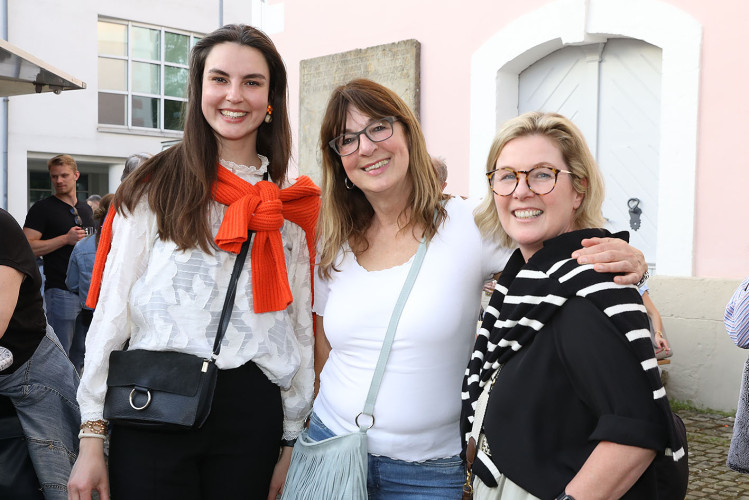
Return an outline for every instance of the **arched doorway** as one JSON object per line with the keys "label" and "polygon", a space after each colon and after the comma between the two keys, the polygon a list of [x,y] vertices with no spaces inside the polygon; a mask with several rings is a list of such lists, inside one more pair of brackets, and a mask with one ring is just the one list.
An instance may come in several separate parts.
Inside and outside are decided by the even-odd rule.
{"label": "arched doorway", "polygon": [[661,52],[659,48],[640,40],[613,38],[604,43],[565,47],[549,54],[521,72],[518,79],[518,113],[537,110],[557,112],[570,118],[582,131],[605,176],[606,190],[603,212],[611,231],[629,230],[631,243],[643,252],[651,268],[655,268],[658,221],[658,191],[660,128]]}
{"label": "arched doorway", "polygon": [[643,0],[636,2],[609,2],[605,0],[556,0],[505,25],[473,54],[471,67],[470,192],[471,196],[482,196],[486,189],[482,173],[489,147],[498,126],[506,120],[518,114],[519,74],[542,58],[563,47],[605,44],[610,38],[630,38],[644,41],[662,50],[658,169],[658,177],[669,181],[658,185],[656,253],[659,274],[678,276],[691,276],[693,263],[696,151],[700,63],[702,28],[696,20],[677,8],[658,0]]}

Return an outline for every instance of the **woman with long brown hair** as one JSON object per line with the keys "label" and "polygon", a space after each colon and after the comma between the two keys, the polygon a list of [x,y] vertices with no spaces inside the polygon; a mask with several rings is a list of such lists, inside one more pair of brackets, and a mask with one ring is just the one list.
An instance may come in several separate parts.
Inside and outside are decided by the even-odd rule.
{"label": "woman with long brown hair", "polygon": [[[287,84],[284,64],[270,39],[260,31],[245,25],[227,25],[198,40],[191,54],[187,109],[183,141],[147,161],[127,177],[116,194],[117,215],[111,223],[111,247],[104,265],[108,234],[105,226],[94,275],[104,266],[98,302],[88,336],[85,375],[77,396],[82,406],[81,454],[69,482],[70,498],[89,498],[93,489],[108,499],[110,488],[115,498],[207,499],[212,498],[275,498],[284,481],[293,442],[310,410],[313,386],[311,296],[311,266],[314,256],[313,233],[319,202],[319,189],[305,176],[290,184],[286,176],[291,142],[287,110]],[[235,304],[216,364],[219,370],[210,414],[202,428],[179,432],[149,431],[127,426],[112,426],[108,476],[102,447],[109,423],[102,418],[110,353],[129,343],[128,349],[181,352],[210,358],[232,266],[249,230],[253,230],[249,260],[239,275]],[[98,290],[95,276],[88,296],[96,298]]]}

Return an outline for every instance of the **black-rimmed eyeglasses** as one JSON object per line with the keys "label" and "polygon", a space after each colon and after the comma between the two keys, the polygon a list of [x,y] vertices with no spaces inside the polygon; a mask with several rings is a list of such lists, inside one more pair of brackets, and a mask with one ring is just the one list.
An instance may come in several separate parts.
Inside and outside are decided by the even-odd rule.
{"label": "black-rimmed eyeglasses", "polygon": [[363,133],[371,142],[381,142],[390,138],[393,134],[393,123],[399,119],[390,115],[373,121],[363,129],[357,132],[351,132],[342,134],[329,141],[329,146],[338,154],[342,157],[352,154],[358,150],[360,143],[360,137]]}
{"label": "black-rimmed eyeglasses", "polygon": [[72,207],[69,212],[73,215],[74,215],[74,221],[77,226],[82,226],[83,224],[82,220],[76,208]]}
{"label": "black-rimmed eyeglasses", "polygon": [[550,193],[555,187],[559,173],[565,173],[570,175],[574,175],[572,172],[548,166],[538,166],[526,171],[520,171],[505,167],[492,170],[486,173],[491,190],[496,194],[502,196],[508,196],[512,194],[518,186],[520,174],[525,174],[528,188],[534,193],[538,195],[544,195]]}

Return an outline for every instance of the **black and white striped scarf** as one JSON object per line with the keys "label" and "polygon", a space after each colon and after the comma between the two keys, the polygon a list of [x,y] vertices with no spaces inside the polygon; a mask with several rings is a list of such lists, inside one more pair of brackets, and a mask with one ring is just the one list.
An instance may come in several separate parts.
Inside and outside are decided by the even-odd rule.
{"label": "black and white striped scarf", "polygon": [[[660,376],[650,337],[648,318],[636,287],[632,285],[619,285],[613,282],[613,275],[595,272],[592,265],[580,265],[568,256],[580,246],[580,242],[583,238],[612,236],[608,231],[601,229],[587,229],[566,233],[546,242],[544,247],[533,255],[527,265],[519,249],[513,254],[502,273],[484,315],[473,353],[469,362],[463,383],[461,429],[464,445],[471,431],[477,399],[496,370],[522,348],[532,343],[536,335],[553,317],[568,299],[576,296],[587,298],[603,312],[626,338],[646,374],[651,387],[654,400],[664,413],[669,430],[669,447],[664,451],[677,461],[684,456],[684,448],[673,424],[670,407]],[[627,233],[619,233],[613,236],[627,240]]]}

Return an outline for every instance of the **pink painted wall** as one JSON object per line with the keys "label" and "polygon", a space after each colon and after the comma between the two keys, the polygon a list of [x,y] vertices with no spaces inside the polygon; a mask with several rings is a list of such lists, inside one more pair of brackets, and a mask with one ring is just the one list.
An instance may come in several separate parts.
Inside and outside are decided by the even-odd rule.
{"label": "pink painted wall", "polygon": [[[284,4],[284,32],[272,35],[289,69],[292,127],[298,131],[299,97],[299,64],[301,60],[354,49],[411,39],[421,41],[421,117],[430,153],[445,156],[449,167],[448,192],[467,195],[468,181],[470,77],[471,55],[490,37],[511,21],[546,4],[548,0],[478,0],[469,4],[446,0],[383,0],[373,3],[348,0],[289,0],[271,2]],[[709,2],[702,0],[666,0],[697,20],[703,27],[702,67],[699,113],[694,274],[699,277],[740,278],[749,274],[749,222],[745,222],[749,207],[749,61],[746,38],[749,4],[740,0]]]}
{"label": "pink painted wall", "polygon": [[749,274],[749,149],[749,96],[746,83],[749,79],[749,58],[747,54],[747,20],[749,16],[749,4],[740,0],[726,0],[718,2],[706,2],[699,0],[673,0],[667,3],[677,6],[695,18],[703,27],[702,70],[701,69],[696,190],[696,207],[694,269],[695,275],[701,277],[742,278]]}

